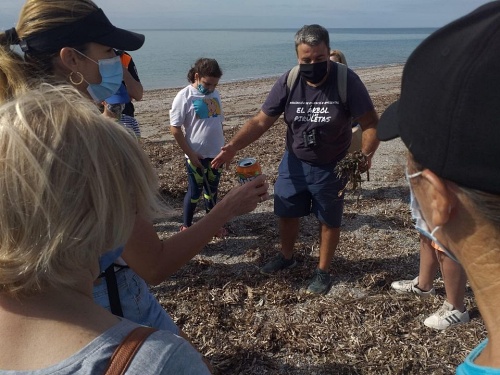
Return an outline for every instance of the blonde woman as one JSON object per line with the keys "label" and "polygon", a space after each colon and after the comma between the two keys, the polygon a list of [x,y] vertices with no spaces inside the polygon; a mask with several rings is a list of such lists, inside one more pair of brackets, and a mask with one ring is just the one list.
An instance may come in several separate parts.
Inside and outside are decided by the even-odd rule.
{"label": "blonde woman", "polygon": [[342,51],[334,49],[331,49],[329,54],[330,58],[331,61],[343,64],[347,66],[347,62],[344,54]]}
{"label": "blonde woman", "polygon": [[[72,87],[44,85],[0,106],[0,212],[0,343],[0,374],[25,371],[40,374],[103,374],[112,353],[128,333],[139,325],[113,315],[92,301],[93,283],[99,273],[99,259],[108,249],[117,247],[130,237],[137,214],[149,219],[163,210],[158,198],[155,174],[146,155],[124,128],[103,116]],[[183,339],[167,331],[153,332],[138,351],[128,371],[137,374],[209,374],[208,369],[195,349]]]}
{"label": "blonde woman", "polygon": [[[39,86],[43,81],[55,84],[71,84],[90,100],[99,103],[116,92],[121,85],[123,74],[123,68],[113,49],[132,51],[141,47],[144,41],[143,35],[117,28],[112,25],[104,13],[91,0],[28,0],[22,8],[17,25],[13,28],[0,33],[0,103],[10,99]],[[234,216],[253,210],[258,203],[268,198],[267,185],[264,176],[256,181],[233,190],[207,215],[207,220],[200,221],[195,234],[189,229],[163,241],[159,240],[151,221],[142,215],[140,208],[135,216],[134,226],[125,246],[119,246],[101,256],[101,265],[94,291],[94,298],[101,305],[118,313],[135,322],[178,333],[178,328],[149,291],[147,284],[155,285],[163,281],[198,253],[219,229]],[[22,54],[16,53],[12,46],[21,47]],[[110,197],[116,193],[109,191]],[[81,142],[89,141],[82,137]]]}

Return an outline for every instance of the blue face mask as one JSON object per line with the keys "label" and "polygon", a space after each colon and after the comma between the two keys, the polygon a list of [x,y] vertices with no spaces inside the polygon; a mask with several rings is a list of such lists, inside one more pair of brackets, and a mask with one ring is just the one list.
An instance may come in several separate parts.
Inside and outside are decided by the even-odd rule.
{"label": "blue face mask", "polygon": [[97,62],[77,50],[76,51],[85,57],[99,65],[99,72],[101,76],[101,83],[97,84],[90,83],[86,81],[88,84],[87,90],[95,102],[101,102],[107,98],[115,94],[121,86],[123,79],[123,68],[119,55],[112,58],[98,60]]}
{"label": "blue face mask", "polygon": [[210,90],[206,88],[200,83],[199,83],[197,87],[198,91],[202,94],[204,95],[208,95],[212,93],[213,91],[214,90]]}
{"label": "blue face mask", "polygon": [[[415,221],[415,227],[417,231],[432,241],[440,247],[444,251],[447,256],[457,263],[461,264],[460,263],[453,253],[440,243],[435,236],[436,231],[440,229],[438,225],[431,231],[423,216],[418,202],[415,197],[412,189],[411,184],[409,184],[410,190],[410,206],[412,217]],[[406,172],[406,177],[408,181],[412,178],[419,177],[422,173],[421,171],[409,175]]]}

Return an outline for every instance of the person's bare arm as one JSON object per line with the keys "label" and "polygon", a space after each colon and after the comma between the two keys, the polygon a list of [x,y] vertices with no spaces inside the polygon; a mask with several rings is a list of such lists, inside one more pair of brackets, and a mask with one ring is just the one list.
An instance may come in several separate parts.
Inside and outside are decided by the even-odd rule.
{"label": "person's bare arm", "polygon": [[156,286],[183,266],[198,253],[211,240],[214,235],[227,221],[236,216],[252,211],[258,203],[268,199],[268,185],[265,181],[265,176],[261,175],[246,184],[233,188],[211,211],[195,224],[183,231],[175,234],[164,240],[160,240],[151,222],[138,216],[132,234],[125,247],[122,257],[133,270],[149,284]]}
{"label": "person's bare arm", "polygon": [[188,144],[186,140],[183,132],[181,128],[182,127],[170,126],[171,133],[178,144],[182,150],[188,157],[193,165],[197,168],[202,168],[203,170],[203,166],[200,160],[200,155],[196,154],[191,148]]}
{"label": "person's bare arm", "polygon": [[131,98],[137,101],[141,100],[143,96],[143,87],[140,81],[136,81],[127,68],[124,67],[123,72],[123,79],[125,83],[127,90],[128,93]]}
{"label": "person's bare arm", "polygon": [[238,132],[227,144],[222,147],[220,152],[214,159],[211,164],[213,168],[218,168],[224,164],[226,164],[226,168],[228,168],[230,163],[238,151],[242,149],[259,138],[263,134],[272,126],[279,117],[278,115],[273,117],[266,115],[263,111],[259,111],[259,113],[250,119],[246,121],[242,128]]}
{"label": "person's bare arm", "polygon": [[376,130],[379,118],[375,110],[363,114],[363,115],[355,120],[361,125],[362,131],[362,152],[367,158],[367,162],[365,166],[360,166],[360,171],[365,172],[369,170],[371,166],[371,161],[378,147],[380,142],[376,135]]}

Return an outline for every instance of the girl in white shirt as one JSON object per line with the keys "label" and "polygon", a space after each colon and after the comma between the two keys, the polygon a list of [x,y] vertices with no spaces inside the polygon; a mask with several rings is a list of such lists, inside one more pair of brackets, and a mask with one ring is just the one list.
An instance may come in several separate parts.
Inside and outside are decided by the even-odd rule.
{"label": "girl in white shirt", "polygon": [[[202,198],[202,193],[205,203],[205,208],[207,213],[213,208],[217,201],[217,192],[222,168],[215,169],[211,167],[211,162],[224,144],[223,127],[223,114],[219,92],[215,89],[223,72],[215,59],[199,58],[188,72],[187,77],[190,84],[178,92],[174,99],[170,113],[170,129],[175,139],[185,154],[188,179],[188,189],[184,199],[183,224],[180,228],[181,231],[192,225],[195,211],[197,204]],[[223,238],[227,233],[223,226],[216,235]]]}

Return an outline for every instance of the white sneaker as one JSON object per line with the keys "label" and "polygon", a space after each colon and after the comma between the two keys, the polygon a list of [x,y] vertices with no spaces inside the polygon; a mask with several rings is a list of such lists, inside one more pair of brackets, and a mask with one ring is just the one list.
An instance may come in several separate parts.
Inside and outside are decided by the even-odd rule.
{"label": "white sneaker", "polygon": [[412,293],[424,298],[436,295],[434,287],[428,291],[423,291],[417,287],[418,283],[418,275],[415,279],[411,280],[403,280],[392,282],[391,286],[396,292],[401,293]]}
{"label": "white sneaker", "polygon": [[467,309],[464,313],[454,309],[453,305],[446,301],[444,301],[443,305],[433,314],[424,320],[424,325],[428,327],[440,330],[443,330],[453,325],[470,322],[470,318]]}

